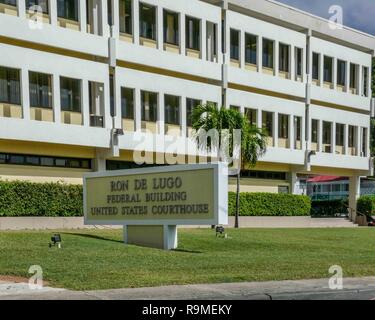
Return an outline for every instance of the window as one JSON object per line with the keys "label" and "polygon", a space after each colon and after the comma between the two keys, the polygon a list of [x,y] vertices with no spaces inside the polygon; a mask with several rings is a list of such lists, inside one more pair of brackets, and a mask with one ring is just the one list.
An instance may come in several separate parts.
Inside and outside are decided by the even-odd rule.
{"label": "window", "polygon": [[345,86],[346,82],[346,62],[341,60],[338,60],[337,63],[337,85],[341,86]]}
{"label": "window", "polygon": [[238,106],[231,105],[230,108],[232,110],[239,112],[241,112],[241,108]]}
{"label": "window", "polygon": [[186,31],[186,48],[198,51],[200,50],[200,20],[195,18],[189,17],[187,15],[186,20],[186,27],[185,25]]}
{"label": "window", "polygon": [[271,137],[273,136],[273,113],[271,112],[262,111],[262,126],[268,136]]}
{"label": "window", "polygon": [[318,143],[318,120],[313,119],[312,121],[311,132],[311,142],[314,143]]}
{"label": "window", "polygon": [[349,134],[348,141],[348,147],[350,148],[354,148],[355,146],[355,139],[356,133],[355,135],[356,130],[356,127],[350,125],[348,131],[349,131],[348,134]]}
{"label": "window", "polygon": [[245,34],[245,62],[251,64],[256,65],[257,63],[257,36],[249,34]]}
{"label": "window", "polygon": [[287,180],[287,176],[286,172],[281,172],[265,171],[245,170],[241,170],[241,178],[245,178],[273,180],[283,180],[283,181]]}
{"label": "window", "polygon": [[79,20],[78,13],[78,0],[57,0],[57,5],[58,17],[70,20],[78,21]]}
{"label": "window", "polygon": [[81,81],[79,80],[62,77],[60,77],[60,84],[61,106],[61,111],[81,112]]}
{"label": "window", "polygon": [[186,119],[187,125],[188,127],[192,127],[192,115],[194,108],[195,108],[201,104],[201,102],[202,101],[198,100],[187,98],[186,103],[186,111],[187,115]]}
{"label": "window", "polygon": [[302,77],[303,69],[303,50],[300,48],[296,48],[296,74],[298,77]]}
{"label": "window", "polygon": [[206,26],[206,40],[205,38],[207,49],[207,60],[212,62],[216,61],[217,55],[217,28],[218,28],[217,24],[207,21]]}
{"label": "window", "polygon": [[26,0],[26,10],[28,11],[30,7],[35,6],[40,6],[41,8],[43,13],[48,14],[48,0]]}
{"label": "window", "polygon": [[278,194],[289,194],[289,186],[278,186]]}
{"label": "window", "polygon": [[120,0],[119,5],[120,19],[119,24],[120,22],[120,32],[122,33],[131,34],[133,33],[132,26],[132,0]]}
{"label": "window", "polygon": [[317,80],[319,80],[319,73],[320,75],[319,66],[319,62],[320,58],[318,53],[313,53],[313,58],[312,75],[312,79]]}
{"label": "window", "polygon": [[147,39],[156,40],[156,7],[152,6],[141,3],[139,4],[140,16],[140,37],[146,38]]}
{"label": "window", "polygon": [[366,97],[368,97],[368,90],[369,86],[368,88],[369,72],[369,68],[367,67],[363,67],[363,90],[362,95]]}
{"label": "window", "polygon": [[0,67],[0,102],[5,103],[20,105],[21,103],[20,90],[20,71],[16,69]]}
{"label": "window", "polygon": [[324,57],[324,82],[332,83],[333,81],[333,76],[332,78],[333,70],[333,58],[325,56]]}
{"label": "window", "polygon": [[339,146],[344,146],[344,128],[345,128],[344,124],[338,124],[337,122],[336,127],[336,145]]}
{"label": "window", "polygon": [[279,134],[279,138],[282,139],[288,139],[289,137],[289,117],[288,115],[280,114],[278,116]]}
{"label": "window", "polygon": [[5,5],[17,6],[17,0],[0,0],[0,3],[7,4]]}
{"label": "window", "polygon": [[236,30],[232,29],[230,31],[230,58],[233,60],[239,60],[239,50],[240,32]]}
{"label": "window", "polygon": [[121,102],[122,118],[125,119],[134,119],[134,91],[133,89],[125,88],[121,88]]}
{"label": "window", "polygon": [[263,67],[273,69],[274,65],[274,41],[271,40],[263,39]]}
{"label": "window", "polygon": [[180,97],[169,95],[165,95],[165,123],[167,124],[180,125]]}
{"label": "window", "polygon": [[357,67],[356,65],[351,63],[350,66],[350,88],[355,89],[356,89],[357,77]]}
{"label": "window", "polygon": [[[332,141],[332,123],[324,121],[323,122],[323,144],[330,145]],[[329,149],[325,149],[327,150],[322,150],[325,152],[330,152]]]}
{"label": "window", "polygon": [[284,44],[280,43],[279,46],[279,71],[284,72],[289,72],[289,52],[290,48],[289,45]]}
{"label": "window", "polygon": [[157,121],[157,115],[158,97],[157,93],[141,91],[141,115],[142,121],[155,122]]}
{"label": "window", "polygon": [[52,108],[52,95],[51,76],[47,74],[40,73],[34,72],[29,72],[29,76],[30,98],[30,107],[48,108]]}
{"label": "window", "polygon": [[66,158],[34,155],[14,154],[0,153],[0,163],[4,164],[21,165],[35,166],[56,167],[63,167],[85,169],[91,169],[91,159],[71,158]]}
{"label": "window", "polygon": [[164,42],[170,44],[175,45],[179,45],[179,18],[178,13],[176,13],[164,10]]}
{"label": "window", "polygon": [[367,128],[362,128],[362,146],[361,155],[362,157],[366,157],[367,155]]}
{"label": "window", "polygon": [[303,118],[295,116],[297,117],[294,117],[295,121],[295,137],[296,141],[301,141],[302,127],[302,119]]}
{"label": "window", "polygon": [[246,118],[247,118],[252,126],[257,126],[257,110],[248,108],[245,108],[245,114]]}

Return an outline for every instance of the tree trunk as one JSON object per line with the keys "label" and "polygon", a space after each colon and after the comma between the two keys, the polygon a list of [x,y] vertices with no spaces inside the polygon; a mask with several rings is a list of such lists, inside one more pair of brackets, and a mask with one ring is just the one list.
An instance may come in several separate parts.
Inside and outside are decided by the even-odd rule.
{"label": "tree trunk", "polygon": [[237,182],[236,199],[236,206],[235,223],[235,228],[239,228],[239,211],[240,193],[240,171],[237,175]]}

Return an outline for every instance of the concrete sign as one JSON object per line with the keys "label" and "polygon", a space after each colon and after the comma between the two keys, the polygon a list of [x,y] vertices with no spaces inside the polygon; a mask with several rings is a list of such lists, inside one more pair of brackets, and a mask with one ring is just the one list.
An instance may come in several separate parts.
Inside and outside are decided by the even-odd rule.
{"label": "concrete sign", "polygon": [[[125,241],[135,243],[129,238],[143,240],[135,242],[144,245],[151,245],[159,240],[159,244],[154,246],[164,248],[175,247],[177,233],[175,225],[215,225],[228,223],[228,182],[227,169],[224,164],[197,164],[195,165],[185,165],[136,169],[107,172],[92,173],[84,175],[84,208],[85,224],[98,225],[125,225]],[[170,233],[174,239],[170,240],[165,233]],[[171,245],[164,243],[172,240]]]}

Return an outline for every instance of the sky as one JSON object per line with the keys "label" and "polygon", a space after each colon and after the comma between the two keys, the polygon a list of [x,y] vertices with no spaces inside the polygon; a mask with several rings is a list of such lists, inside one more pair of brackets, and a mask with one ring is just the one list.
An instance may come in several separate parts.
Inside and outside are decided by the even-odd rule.
{"label": "sky", "polygon": [[375,35],[375,0],[276,0],[286,4],[328,19],[332,16],[329,12],[329,8],[333,5],[338,5],[342,7],[343,11],[343,24],[350,27],[363,31],[370,34]]}

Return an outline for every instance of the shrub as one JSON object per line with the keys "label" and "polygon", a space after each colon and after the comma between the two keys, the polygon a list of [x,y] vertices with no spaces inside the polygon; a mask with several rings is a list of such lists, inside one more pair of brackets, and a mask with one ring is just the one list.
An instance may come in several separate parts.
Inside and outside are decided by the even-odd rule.
{"label": "shrub", "polygon": [[331,216],[336,216],[344,213],[345,214],[349,211],[347,210],[348,202],[344,200],[340,199],[339,200],[321,201],[313,201],[312,203],[311,216],[324,216],[326,217]]}
{"label": "shrub", "polygon": [[36,183],[20,181],[0,181],[0,216],[37,216],[58,217],[83,216],[83,193],[82,186],[78,185],[68,185],[61,183]]}
{"label": "shrub", "polygon": [[[286,194],[262,193],[240,193],[240,215],[245,216],[307,216],[310,214],[311,206],[311,202],[310,198],[306,196]],[[228,205],[229,215],[235,215],[236,201],[236,193],[230,191],[229,196]]]}
{"label": "shrub", "polygon": [[357,202],[357,208],[358,212],[369,215],[374,215],[375,213],[375,196],[373,195],[366,195],[360,197]]}

